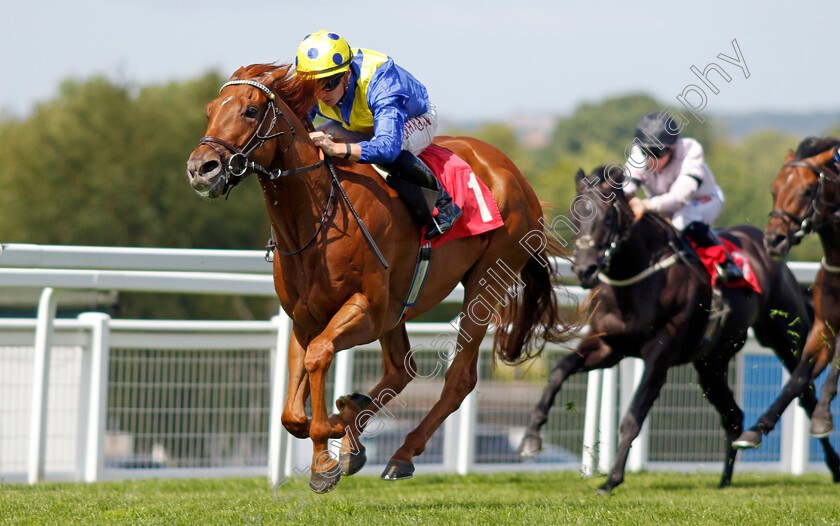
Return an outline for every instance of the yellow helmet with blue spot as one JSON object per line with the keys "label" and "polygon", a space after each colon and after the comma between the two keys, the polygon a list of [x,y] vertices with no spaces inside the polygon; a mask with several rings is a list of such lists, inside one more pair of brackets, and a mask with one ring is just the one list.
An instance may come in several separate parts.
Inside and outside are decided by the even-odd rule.
{"label": "yellow helmet with blue spot", "polygon": [[298,48],[296,60],[296,69],[298,74],[312,78],[324,78],[348,71],[353,55],[349,45],[340,35],[324,30],[306,36]]}

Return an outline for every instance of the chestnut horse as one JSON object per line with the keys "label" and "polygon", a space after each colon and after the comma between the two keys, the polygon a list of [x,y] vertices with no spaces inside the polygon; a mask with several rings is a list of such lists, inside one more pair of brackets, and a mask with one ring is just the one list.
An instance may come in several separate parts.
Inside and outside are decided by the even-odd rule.
{"label": "chestnut horse", "polygon": [[[628,355],[644,359],[644,372],[621,425],[616,462],[599,492],[609,492],[623,482],[628,453],[665,381],[669,367],[691,363],[696,370],[703,395],[719,412],[727,443],[720,487],[730,486],[736,454],[731,442],[742,432],[743,415],[727,382],[729,360],[744,346],[750,326],[761,344],[770,347],[790,371],[794,368],[810,323],[806,302],[792,273],[785,264],[769,258],[762,245],[761,231],[751,226],[740,226],[722,231],[723,236],[736,244],[749,261],[762,293],[743,287],[723,288],[721,292],[731,311],[716,324],[710,312],[715,307],[711,277],[693,251],[668,221],[652,212],[636,220],[623,192],[611,186],[622,179],[622,169],[599,167],[587,178],[582,170],[577,173],[578,209],[588,220],[575,222],[579,231],[574,254],[574,270],[583,287],[594,288],[589,301],[593,306],[590,322],[591,333],[582,340],[575,351],[560,359],[552,372],[543,395],[533,411],[518,454],[531,457],[541,449],[540,430],[564,381],[572,374],[613,366]],[[825,439],[827,463],[836,477],[840,472],[840,459]],[[803,405],[811,411],[817,402],[812,392],[803,394]],[[779,310],[791,314],[790,320],[772,315]]]}
{"label": "chestnut horse", "polygon": [[822,389],[822,394],[812,417],[810,431],[812,437],[825,438],[834,430],[829,405],[837,392],[837,383],[840,372],[840,338],[837,333],[840,323],[840,181],[834,156],[840,143],[838,139],[809,137],[801,142],[796,152],[789,151],[771,189],[774,199],[774,209],[765,231],[765,245],[772,256],[785,257],[791,248],[812,232],[818,233],[824,254],[813,288],[814,322],[808,335],[801,360],[779,397],[757,423],[738,439],[738,447],[759,447],[762,435],[772,430],[783,412],[793,399],[812,387],[811,382],[818,377],[834,357],[838,361],[830,370]]}
{"label": "chestnut horse", "polygon": [[[247,173],[256,172],[265,200],[276,245],[273,265],[275,288],[282,307],[294,322],[289,347],[289,387],[281,422],[294,437],[311,438],[314,447],[310,487],[319,493],[333,489],[343,474],[357,473],[367,459],[358,438],[373,413],[403,390],[416,370],[401,312],[412,282],[420,246],[420,231],[397,195],[370,166],[342,160],[323,161],[307,132],[313,128],[306,114],[315,104],[316,81],[298,78],[290,65],[257,64],[238,69],[205,109],[209,120],[205,136],[186,164],[190,183],[199,194],[212,198],[222,196]],[[435,142],[462,157],[493,193],[505,225],[484,234],[450,241],[433,250],[428,277],[409,318],[413,318],[441,303],[460,281],[465,289],[455,356],[448,368],[440,398],[391,458],[381,477],[389,481],[413,476],[413,457],[422,453],[429,438],[477,384],[478,347],[490,324],[496,326],[494,356],[508,363],[517,363],[539,353],[546,341],[565,341],[574,325],[561,317],[546,256],[550,246],[541,228],[542,207],[525,177],[502,152],[483,142],[465,137],[438,137]],[[336,402],[340,413],[329,415],[325,379],[336,352],[379,339],[383,352],[383,379],[366,395],[347,395]],[[344,437],[338,462],[328,456],[327,441]],[[487,298],[497,298],[503,307],[501,315]],[[311,393],[311,419],[307,417],[304,404]],[[490,285],[499,277],[504,285]]]}

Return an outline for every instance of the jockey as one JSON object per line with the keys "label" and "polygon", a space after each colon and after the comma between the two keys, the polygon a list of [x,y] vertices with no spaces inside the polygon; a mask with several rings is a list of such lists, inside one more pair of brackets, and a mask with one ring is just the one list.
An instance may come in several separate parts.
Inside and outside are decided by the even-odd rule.
{"label": "jockey", "polygon": [[[327,155],[382,166],[392,175],[387,180],[406,203],[413,218],[420,227],[428,226],[425,238],[430,239],[450,229],[462,212],[426,165],[416,157],[433,141],[438,123],[436,111],[423,85],[386,55],[365,49],[351,49],[347,42],[337,34],[322,30],[305,37],[297,51],[296,74],[319,80],[318,103],[310,112],[310,118],[318,114],[328,120],[309,136]],[[438,216],[432,217],[433,206],[438,208]]]}
{"label": "jockey", "polygon": [[[721,242],[709,226],[721,212],[724,200],[723,192],[717,184],[711,171],[704,161],[703,147],[694,138],[679,138],[680,128],[667,112],[646,114],[637,124],[634,143],[626,167],[628,177],[623,188],[635,216],[639,217],[647,211],[653,211],[670,217],[675,228],[683,233],[699,247],[721,246]],[[724,249],[726,260],[718,268],[718,281],[725,283],[737,281],[743,278],[741,270]],[[647,199],[634,197],[640,185],[644,188]]]}

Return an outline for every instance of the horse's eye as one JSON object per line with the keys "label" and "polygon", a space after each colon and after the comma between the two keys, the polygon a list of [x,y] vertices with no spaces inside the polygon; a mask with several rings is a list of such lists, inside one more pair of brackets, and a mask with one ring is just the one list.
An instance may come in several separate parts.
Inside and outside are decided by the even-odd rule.
{"label": "horse's eye", "polygon": [[248,106],[245,111],[245,116],[249,118],[254,118],[257,116],[258,112],[257,108],[254,106]]}

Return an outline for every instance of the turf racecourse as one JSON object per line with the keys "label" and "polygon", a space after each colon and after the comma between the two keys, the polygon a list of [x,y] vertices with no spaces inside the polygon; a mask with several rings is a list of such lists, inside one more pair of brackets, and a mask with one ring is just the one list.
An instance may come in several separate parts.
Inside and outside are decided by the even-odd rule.
{"label": "turf racecourse", "polygon": [[385,482],[371,476],[345,478],[337,489],[326,495],[314,495],[301,484],[285,484],[277,499],[296,489],[307,496],[307,503],[294,517],[287,514],[304,500],[298,496],[281,505],[272,499],[271,489],[264,478],[232,479],[150,480],[88,484],[74,483],[43,483],[35,486],[0,484],[0,524],[193,524],[208,525],[223,524],[388,525],[490,525],[579,524],[794,525],[840,524],[840,485],[832,484],[828,475],[811,474],[800,476],[736,473],[733,487],[723,490],[716,489],[717,474],[631,473],[627,481],[610,496],[595,495],[594,490],[604,477],[584,478],[574,472],[475,475],[426,475],[402,482]]}

